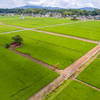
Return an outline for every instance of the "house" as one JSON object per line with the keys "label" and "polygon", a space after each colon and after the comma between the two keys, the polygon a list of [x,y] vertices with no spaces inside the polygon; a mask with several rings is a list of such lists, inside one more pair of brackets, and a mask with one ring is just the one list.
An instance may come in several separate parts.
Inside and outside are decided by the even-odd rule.
{"label": "house", "polygon": [[51,12],[47,12],[49,13],[46,13],[45,17],[50,17]]}
{"label": "house", "polygon": [[32,14],[33,17],[41,17],[41,14]]}
{"label": "house", "polygon": [[20,17],[20,19],[27,19],[24,17]]}

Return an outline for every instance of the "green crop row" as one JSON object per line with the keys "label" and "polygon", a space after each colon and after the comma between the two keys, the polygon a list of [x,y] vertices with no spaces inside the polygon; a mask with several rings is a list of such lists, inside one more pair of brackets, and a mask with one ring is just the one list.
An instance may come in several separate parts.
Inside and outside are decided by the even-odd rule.
{"label": "green crop row", "polygon": [[11,17],[7,18],[0,18],[0,22],[2,22],[6,24],[17,26],[26,27],[27,28],[31,28],[45,26],[58,24],[67,23],[75,22],[77,21],[73,21],[68,18],[67,19],[65,18],[66,19],[52,18],[48,18],[40,17],[42,18],[30,17],[26,17],[26,19],[20,19],[20,17]]}
{"label": "green crop row", "polygon": [[100,96],[100,91],[94,89],[81,83],[77,81],[74,81],[71,83],[64,89],[56,96],[52,99],[49,100],[99,100]]}
{"label": "green crop row", "polygon": [[1,85],[0,90],[0,100],[14,100],[18,99],[21,100],[25,100],[31,96],[46,85],[55,79],[55,78],[59,76],[60,75],[56,73],[51,70],[36,63],[15,53],[5,48],[0,46],[0,53],[1,51],[0,58],[0,87]]}
{"label": "green crop row", "polygon": [[83,22],[71,24],[58,26],[54,26],[50,27],[41,28],[38,30],[43,30],[57,33],[70,35],[84,38],[96,40],[100,40],[100,21],[89,21],[87,22]]}
{"label": "green crop row", "polygon": [[15,49],[21,52],[27,54],[31,54],[29,55],[37,59],[53,66],[58,63],[59,63],[59,69],[63,69],[70,65],[71,64],[83,55],[84,54],[71,50],[61,47],[46,43],[34,40],[27,38],[23,38],[24,42],[23,40],[23,45],[25,46],[18,48]]}
{"label": "green crop row", "polygon": [[98,56],[100,59],[100,54]]}
{"label": "green crop row", "polygon": [[91,85],[96,87],[100,89],[100,59],[96,58],[98,59],[95,59],[83,72],[76,78]]}
{"label": "green crop row", "polygon": [[26,37],[33,39],[42,41],[56,45],[64,47],[68,49],[71,49],[79,52],[86,53],[90,50],[95,46],[96,46],[96,44],[83,41],[69,38],[58,36],[47,34],[38,32],[30,31],[25,31],[21,32],[17,32],[13,34],[16,34]]}
{"label": "green crop row", "polygon": [[0,33],[8,32],[12,31],[21,30],[21,29],[8,26],[6,26],[0,25]]}

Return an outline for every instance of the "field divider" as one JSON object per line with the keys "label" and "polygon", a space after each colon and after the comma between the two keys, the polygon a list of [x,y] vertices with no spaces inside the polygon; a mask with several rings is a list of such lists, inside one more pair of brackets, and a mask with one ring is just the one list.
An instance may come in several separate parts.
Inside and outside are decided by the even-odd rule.
{"label": "field divider", "polygon": [[0,33],[0,35],[4,34],[8,34],[16,32],[24,31],[26,30],[16,30],[18,31],[13,31],[2,33]]}
{"label": "field divider", "polygon": [[100,91],[100,89],[97,88],[93,86],[82,81],[77,79],[74,79],[77,81],[88,86],[97,90]]}
{"label": "field divider", "polygon": [[98,45],[95,47],[83,56],[77,60],[75,62],[65,69],[64,69],[63,73],[65,78],[67,79],[74,73],[75,73],[78,68],[79,68],[84,64],[93,56],[98,52],[99,52],[100,48],[100,45]]}
{"label": "field divider", "polygon": [[86,38],[78,37],[69,35],[65,34],[67,35],[63,34],[57,33],[45,31],[39,30],[34,30],[36,29],[30,31],[34,31],[44,33],[54,35],[64,37],[70,38],[78,40],[84,41],[97,44],[99,43],[99,41],[87,39]]}
{"label": "field divider", "polygon": [[76,22],[68,23],[58,24],[45,26],[33,28],[31,29],[43,28],[47,27],[58,26],[70,24],[80,23],[85,22],[89,22],[87,21],[79,21],[81,22]]}
{"label": "field divider", "polygon": [[[22,31],[27,30],[39,32],[50,34],[60,36],[74,39],[84,41],[93,43],[98,44],[100,42],[93,40],[87,39],[79,37],[73,36],[62,34],[50,32],[45,31],[41,31],[35,28],[26,28],[17,26],[9,25],[1,23],[0,24],[1,25],[8,26],[22,29],[24,30]],[[79,22],[73,22],[76,23],[81,23]],[[68,24],[73,24],[71,23],[65,23]],[[88,22],[86,21],[81,21],[84,22]],[[91,20],[90,19],[90,21],[91,21]],[[46,27],[46,26],[45,25],[45,27]],[[6,34],[7,34],[7,33],[6,32]]]}
{"label": "field divider", "polygon": [[[41,61],[30,56],[31,55],[24,54],[16,50],[15,51],[13,47],[11,47],[8,49],[20,55],[33,61],[39,64],[44,66],[45,67],[50,68],[48,69],[54,70],[54,67]],[[61,74],[61,70],[57,69],[54,71],[58,73]]]}

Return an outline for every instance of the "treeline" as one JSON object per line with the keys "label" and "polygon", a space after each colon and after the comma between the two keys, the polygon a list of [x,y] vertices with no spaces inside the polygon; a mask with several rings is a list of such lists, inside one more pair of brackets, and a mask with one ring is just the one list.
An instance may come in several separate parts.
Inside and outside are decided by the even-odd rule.
{"label": "treeline", "polygon": [[96,15],[100,15],[100,9],[94,9],[93,11],[89,11],[76,9],[59,9],[55,10],[45,9],[0,9],[0,13],[6,13],[4,14],[8,13],[12,13],[23,14],[32,14],[32,13],[36,14],[40,14],[44,15],[48,12],[57,12],[62,14],[63,15],[90,15],[95,16]]}

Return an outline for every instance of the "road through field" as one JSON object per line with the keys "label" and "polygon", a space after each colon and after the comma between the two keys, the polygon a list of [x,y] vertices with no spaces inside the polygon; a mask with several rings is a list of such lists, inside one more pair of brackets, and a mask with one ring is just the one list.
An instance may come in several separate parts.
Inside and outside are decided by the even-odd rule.
{"label": "road through field", "polygon": [[93,43],[98,44],[100,42],[98,41],[92,40],[79,37],[78,37],[67,35],[56,33],[44,31],[38,30],[34,30],[32,31],[40,32],[44,33],[49,34],[60,36],[70,38],[80,40]]}
{"label": "road through field", "polygon": [[16,30],[18,31],[13,31],[2,33],[0,33],[0,35],[5,34],[14,33],[15,32],[26,31],[24,30]]}
{"label": "road through field", "polygon": [[75,79],[75,80],[84,84],[97,90],[100,91],[100,89],[97,88],[93,86],[81,81],[77,79]]}
{"label": "road through field", "polygon": [[[44,33],[49,34],[60,36],[70,38],[80,40],[93,43],[98,44],[100,42],[98,41],[92,40],[78,37],[67,35],[56,33],[44,31],[36,30],[36,28],[26,28],[17,26],[9,25],[1,23],[0,24],[1,25],[8,26],[17,28],[24,29],[22,31],[26,30],[37,31],[35,32],[40,32]],[[86,21],[80,21],[82,22],[77,22],[69,23],[59,24],[46,26],[41,27],[42,28],[46,27],[57,26],[69,24],[79,23],[84,22],[88,22]],[[10,32],[6,32],[1,34],[8,34],[14,32],[14,31]],[[40,27],[36,27],[39,28],[40,28]],[[20,29],[19,31],[21,31]],[[15,32],[17,32],[16,30]]]}
{"label": "road through field", "polygon": [[58,26],[70,24],[79,23],[84,22],[88,22],[86,21],[79,21],[81,22],[76,22],[68,23],[58,24],[45,26],[33,28],[31,29],[43,28],[47,27]]}
{"label": "road through field", "polygon": [[[45,67],[50,68],[48,69],[54,70],[54,67],[43,62],[32,57],[30,55],[24,54],[16,50],[15,51],[13,47],[11,47],[8,49],[20,55],[33,61],[39,64],[44,66]],[[60,74],[61,74],[61,70],[57,69],[55,71]]]}

